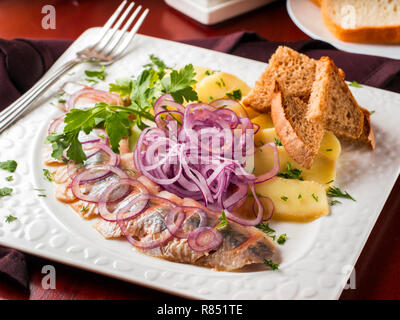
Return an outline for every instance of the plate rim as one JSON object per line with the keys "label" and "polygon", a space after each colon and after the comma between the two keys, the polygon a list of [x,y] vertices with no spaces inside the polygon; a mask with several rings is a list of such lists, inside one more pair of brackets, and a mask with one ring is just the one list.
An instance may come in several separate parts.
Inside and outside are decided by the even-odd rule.
{"label": "plate rim", "polygon": [[[200,294],[196,291],[189,294],[182,290],[166,285],[165,286],[161,283],[153,283],[147,280],[142,276],[140,280],[135,279],[124,276],[117,272],[113,273],[103,270],[103,266],[97,266],[91,261],[86,262],[81,259],[77,261],[70,260],[67,255],[59,255],[48,252],[43,253],[40,249],[38,250],[33,247],[25,248],[19,245],[15,246],[3,241],[0,233],[0,242],[0,243],[10,247],[14,247],[17,249],[27,253],[45,258],[75,267],[83,269],[100,274],[116,278],[125,281],[148,287],[182,297],[200,299],[207,299],[205,296]],[[162,41],[177,43],[182,46],[188,46],[196,48],[196,50],[204,50],[219,55],[225,55],[245,61],[247,60],[253,63],[256,62],[260,64],[266,65],[265,63],[258,61],[215,51],[210,49],[202,48],[169,40],[149,36],[139,35],[146,38],[150,38]],[[358,252],[355,260],[356,262],[361,252],[362,251],[376,221],[379,217],[382,210],[381,208],[374,221],[370,224],[368,233],[364,238],[362,245],[358,248]],[[72,44],[69,49],[61,55],[59,59],[53,65],[44,76],[45,76],[49,73],[69,55],[72,50]],[[337,300],[346,284],[345,280],[339,288],[334,287],[335,293],[329,297]],[[74,43],[79,41],[83,36],[100,28],[90,28],[83,33]],[[392,92],[375,88],[364,86],[370,90],[374,90],[383,91],[390,94],[396,94]],[[38,106],[44,104],[39,101],[35,104]],[[388,196],[384,198],[383,205],[387,200]],[[53,220],[52,216],[47,218]],[[57,226],[58,222],[59,221],[55,221]],[[1,233],[1,224],[0,226],[0,231]]]}

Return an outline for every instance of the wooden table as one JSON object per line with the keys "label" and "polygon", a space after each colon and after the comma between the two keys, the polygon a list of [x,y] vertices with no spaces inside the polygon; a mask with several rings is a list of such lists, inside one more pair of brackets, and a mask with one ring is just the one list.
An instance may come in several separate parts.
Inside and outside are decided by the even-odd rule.
{"label": "wooden table", "polygon": [[[37,1],[25,0],[1,0],[0,7],[0,37],[8,39],[17,38],[50,38],[75,39],[88,28],[102,25],[119,4],[121,0],[52,0]],[[0,299],[161,299],[166,298],[175,299],[179,298],[160,292],[77,269],[28,255],[28,263],[31,275],[30,291],[26,291],[5,279],[0,277]],[[139,31],[143,34],[173,40],[200,38],[225,35],[238,31],[253,31],[268,39],[278,41],[291,41],[307,39],[309,38],[295,26],[288,16],[284,1],[280,1],[215,26],[204,26],[171,9],[161,0],[141,0],[137,1],[150,9],[150,16]],[[383,211],[356,266],[357,290],[345,290],[340,299],[393,299],[400,298],[400,285],[397,272],[400,265],[400,238],[397,232],[400,228],[400,220],[395,216],[400,208],[400,198],[395,196],[400,187],[400,182],[398,181]],[[54,265],[57,272],[56,290],[44,290],[41,285],[42,278],[41,269],[46,264]],[[41,26],[42,17],[41,8],[47,4],[53,4],[56,9],[56,30],[44,30]]]}

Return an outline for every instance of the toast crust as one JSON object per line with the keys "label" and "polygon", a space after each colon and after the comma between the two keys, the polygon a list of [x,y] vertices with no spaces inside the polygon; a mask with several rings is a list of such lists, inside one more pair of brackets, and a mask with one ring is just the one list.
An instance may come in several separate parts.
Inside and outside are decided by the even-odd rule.
{"label": "toast crust", "polygon": [[[285,149],[294,160],[305,168],[311,169],[314,157],[317,155],[322,136],[317,145],[312,148],[309,147],[297,133],[291,120],[287,118],[284,108],[284,100],[282,92],[279,89],[278,85],[276,84],[272,97],[271,106],[271,115],[276,131],[276,133],[281,141]],[[321,132],[324,132],[321,125]]]}
{"label": "toast crust", "polygon": [[[351,139],[358,139],[364,131],[364,122],[365,116],[361,108],[357,102],[348,86],[344,80],[344,72],[339,69],[329,57],[322,57],[318,62],[316,74],[316,80],[313,85],[313,89],[311,95],[308,117],[311,120],[324,122],[327,130],[331,130],[339,137]],[[317,96],[323,92],[327,93],[330,90],[328,89],[332,79],[332,75],[338,75],[339,79],[338,85],[339,84],[344,96],[347,96],[351,103],[356,109],[354,114],[357,114],[356,118],[356,129],[354,133],[347,132],[339,132],[336,127],[332,127],[335,123],[329,123],[328,115],[333,112],[326,103]]]}
{"label": "toast crust", "polygon": [[332,34],[336,37],[341,40],[346,42],[367,43],[400,43],[400,25],[392,26],[361,27],[356,28],[352,29],[344,29],[340,26],[335,23],[331,18],[324,5],[322,0],[321,8],[321,12],[323,21],[325,25]]}

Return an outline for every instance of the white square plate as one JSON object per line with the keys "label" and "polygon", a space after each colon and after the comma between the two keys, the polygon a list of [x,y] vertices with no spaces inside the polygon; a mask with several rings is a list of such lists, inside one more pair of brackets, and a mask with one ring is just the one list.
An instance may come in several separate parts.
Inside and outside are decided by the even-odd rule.
{"label": "white square plate", "polygon": [[[349,192],[358,201],[342,200],[343,204],[334,206],[330,215],[308,224],[272,222],[272,227],[277,230],[277,234],[287,233],[289,239],[284,246],[278,246],[283,260],[279,271],[241,272],[237,273],[219,272],[204,268],[165,261],[147,256],[133,250],[126,240],[104,240],[92,227],[94,221],[84,221],[67,206],[53,198],[54,186],[43,178],[41,152],[49,121],[58,115],[57,109],[51,104],[58,89],[66,80],[82,80],[87,65],[81,65],[65,76],[46,93],[29,113],[0,136],[0,161],[14,159],[19,163],[12,182],[6,182],[4,178],[11,174],[0,171],[1,186],[10,185],[14,190],[12,196],[0,198],[0,245],[12,247],[39,256],[95,272],[187,297],[207,299],[337,299],[345,285],[352,269],[399,174],[400,168],[400,125],[400,95],[368,87],[352,89],[359,103],[370,110],[377,110],[372,116],[372,122],[376,133],[377,147],[374,152],[355,146],[345,146],[338,165],[337,186]],[[108,75],[105,82],[99,84],[97,88],[108,89],[108,83],[120,78],[138,74],[152,53],[157,55],[169,65],[178,66],[191,63],[235,74],[252,86],[263,71],[266,64],[213,51],[141,35],[137,35],[127,55],[106,69]],[[75,52],[91,43],[98,33],[98,29],[89,29],[62,55],[53,68],[73,57]],[[39,197],[34,188],[46,189],[47,198]],[[5,219],[10,213],[19,219],[11,223],[5,223]]]}

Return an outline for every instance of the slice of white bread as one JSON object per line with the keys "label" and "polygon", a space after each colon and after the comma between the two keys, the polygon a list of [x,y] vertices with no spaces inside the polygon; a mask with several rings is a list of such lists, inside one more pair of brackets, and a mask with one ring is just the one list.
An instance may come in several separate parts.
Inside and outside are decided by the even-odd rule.
{"label": "slice of white bread", "polygon": [[313,120],[317,120],[323,122],[326,130],[332,131],[337,137],[352,140],[357,140],[363,132],[365,115],[363,111],[356,101],[344,79],[344,72],[339,70],[334,63],[329,57],[322,57],[317,63],[315,76],[315,80],[312,87],[309,103],[308,118]]}
{"label": "slice of white bread", "polygon": [[281,45],[271,57],[268,65],[265,71],[247,96],[242,101],[245,107],[249,107],[261,112],[269,112],[271,105],[271,101],[275,86],[275,81],[277,81],[282,91],[287,95],[291,95],[299,97],[306,101],[308,100],[314,79],[316,60],[310,58],[290,48]]}
{"label": "slice of white bread", "polygon": [[280,85],[276,82],[271,103],[271,116],[278,136],[287,152],[294,160],[307,169],[311,169],[314,157],[317,155],[324,132],[324,124],[320,121],[307,118],[308,108],[308,104],[299,97],[287,94],[281,89]]}
{"label": "slice of white bread", "polygon": [[326,27],[340,40],[349,42],[370,43],[396,43],[400,42],[400,0],[321,0],[321,11],[323,20]]}

